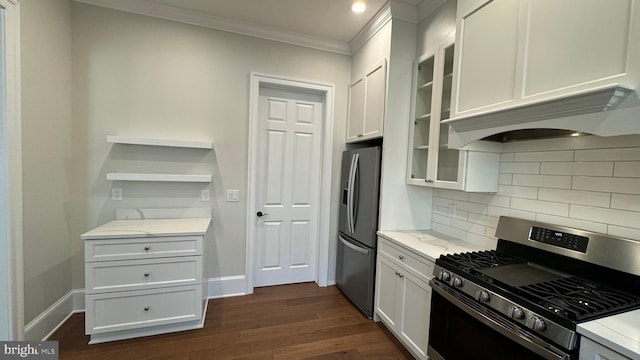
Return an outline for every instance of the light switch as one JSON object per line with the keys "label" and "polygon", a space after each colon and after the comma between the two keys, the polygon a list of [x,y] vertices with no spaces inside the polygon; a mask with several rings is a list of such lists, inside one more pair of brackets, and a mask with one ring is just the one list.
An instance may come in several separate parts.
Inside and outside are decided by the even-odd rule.
{"label": "light switch", "polygon": [[112,200],[113,200],[117,201],[122,200],[122,192],[121,188],[112,188]]}
{"label": "light switch", "polygon": [[210,190],[208,189],[203,189],[201,193],[201,201],[209,201],[210,199]]}
{"label": "light switch", "polygon": [[239,190],[227,190],[227,202],[238,202],[239,200]]}

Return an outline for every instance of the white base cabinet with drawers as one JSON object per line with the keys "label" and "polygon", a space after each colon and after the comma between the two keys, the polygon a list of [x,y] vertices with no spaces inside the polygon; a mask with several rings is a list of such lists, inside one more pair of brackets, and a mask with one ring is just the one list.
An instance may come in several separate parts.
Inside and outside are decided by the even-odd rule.
{"label": "white base cabinet with drawers", "polygon": [[378,245],[375,304],[375,319],[383,322],[417,359],[427,359],[428,334],[430,315],[431,289],[428,282],[432,276],[434,263],[404,248],[378,236]]}
{"label": "white base cabinet with drawers", "polygon": [[192,329],[202,328],[207,305],[207,289],[204,275],[203,247],[210,219],[186,219],[116,220],[83,234],[85,242],[85,333],[91,336],[90,344]]}

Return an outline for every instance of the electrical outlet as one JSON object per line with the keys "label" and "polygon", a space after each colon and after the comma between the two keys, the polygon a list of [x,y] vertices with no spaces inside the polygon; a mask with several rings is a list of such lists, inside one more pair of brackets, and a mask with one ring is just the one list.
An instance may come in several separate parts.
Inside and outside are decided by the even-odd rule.
{"label": "electrical outlet", "polygon": [[227,202],[238,202],[239,200],[239,190],[227,190],[227,196],[226,198]]}
{"label": "electrical outlet", "polygon": [[122,189],[120,188],[112,188],[112,200],[118,201],[122,200]]}
{"label": "electrical outlet", "polygon": [[210,190],[208,189],[203,189],[201,193],[201,201],[209,201],[210,199]]}
{"label": "electrical outlet", "polygon": [[456,215],[456,205],[452,203],[448,205],[448,215],[451,217],[455,217]]}

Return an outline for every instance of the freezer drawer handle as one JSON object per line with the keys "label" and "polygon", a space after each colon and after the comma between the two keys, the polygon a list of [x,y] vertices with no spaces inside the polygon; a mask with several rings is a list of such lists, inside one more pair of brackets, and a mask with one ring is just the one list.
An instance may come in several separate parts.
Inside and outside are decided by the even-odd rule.
{"label": "freezer drawer handle", "polygon": [[362,254],[367,255],[369,254],[369,251],[370,250],[359,247],[348,242],[343,238],[340,236],[339,238],[342,243],[343,244],[349,248]]}

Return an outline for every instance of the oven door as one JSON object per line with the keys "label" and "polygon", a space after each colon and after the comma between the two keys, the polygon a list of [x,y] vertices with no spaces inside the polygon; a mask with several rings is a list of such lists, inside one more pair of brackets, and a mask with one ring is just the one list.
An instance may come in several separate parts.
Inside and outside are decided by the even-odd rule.
{"label": "oven door", "polygon": [[431,360],[486,359],[498,360],[527,359],[545,359],[562,360],[577,359],[577,354],[565,352],[559,349],[507,319],[502,315],[491,310],[479,304],[474,300],[449,288],[434,278],[430,283],[433,289],[432,295],[428,355]]}

